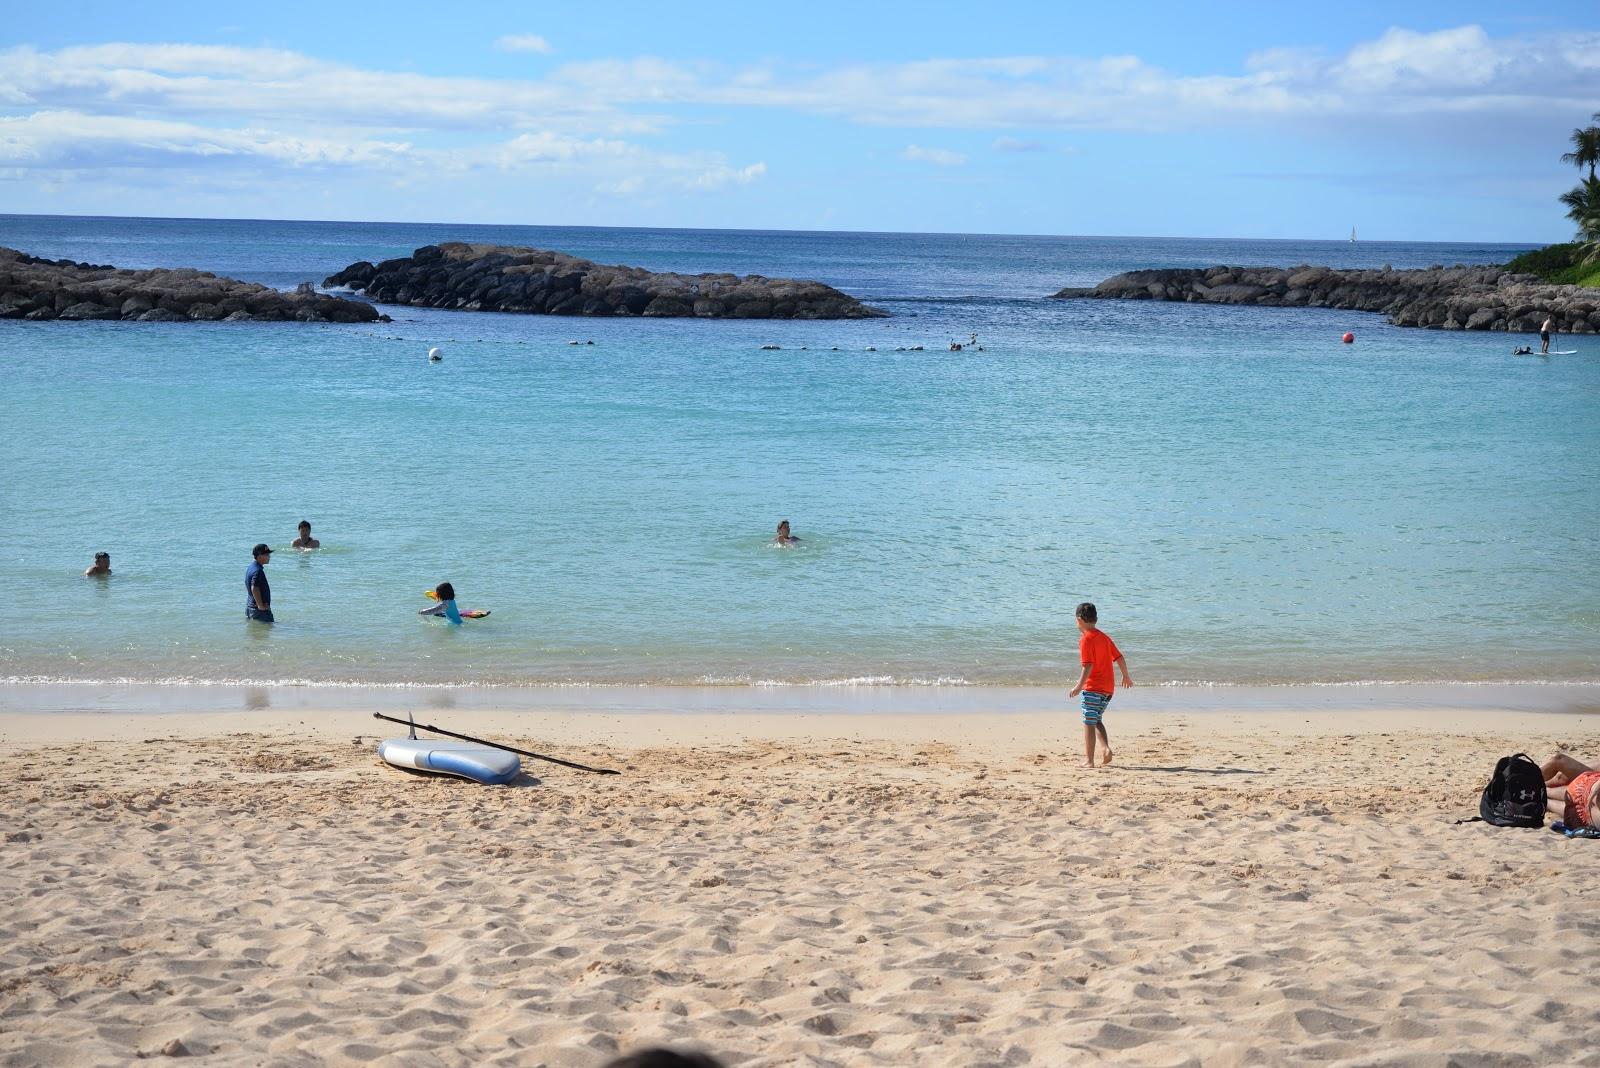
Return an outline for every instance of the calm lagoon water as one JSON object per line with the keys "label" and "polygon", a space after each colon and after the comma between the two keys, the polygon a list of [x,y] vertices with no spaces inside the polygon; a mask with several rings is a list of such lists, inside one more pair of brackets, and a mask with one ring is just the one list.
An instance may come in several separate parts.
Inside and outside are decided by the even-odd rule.
{"label": "calm lagoon water", "polygon": [[[1503,262],[1516,247],[51,218],[0,216],[0,245],[131,267],[192,265],[285,287],[443,239],[511,241],[660,269],[719,270],[820,278],[893,312],[887,320],[835,323],[602,320],[390,309],[392,325],[0,323],[5,426],[0,442],[0,569],[9,605],[0,620],[0,680],[287,681],[376,684],[705,683],[1056,683],[1076,678],[1074,604],[1092,598],[1143,682],[1260,684],[1370,681],[1600,681],[1600,601],[1594,533],[1600,528],[1600,339],[1574,338],[1575,357],[1512,359],[1507,336],[1400,330],[1362,313],[1049,300],[1048,293],[1136,266]],[[270,542],[276,627],[246,626],[242,613],[249,546]],[[423,590],[445,579],[491,618],[456,629],[419,619]],[[284,551],[304,517],[327,547],[313,555]],[[114,578],[90,582],[80,574],[98,548],[113,554]],[[782,517],[805,541],[792,551],[767,544]],[[947,351],[976,331],[984,351]]]}

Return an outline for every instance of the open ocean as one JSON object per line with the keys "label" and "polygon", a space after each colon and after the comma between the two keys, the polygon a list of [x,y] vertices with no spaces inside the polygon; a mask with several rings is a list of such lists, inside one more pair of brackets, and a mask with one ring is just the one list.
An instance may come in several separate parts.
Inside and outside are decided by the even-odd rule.
{"label": "open ocean", "polygon": [[[284,287],[448,239],[519,243],[656,269],[750,272],[824,280],[892,313],[886,320],[825,322],[586,319],[387,308],[392,325],[0,323],[0,580],[0,682],[103,680],[388,684],[705,683],[1061,684],[1077,678],[1075,603],[1094,599],[1141,683],[1600,682],[1600,338],[1560,338],[1577,356],[1512,359],[1508,335],[1404,330],[1359,312],[1048,300],[1053,291],[1137,267],[1245,264],[1364,266],[1502,262],[1526,246],[661,230],[0,216],[0,246],[124,267],[192,266]],[[271,542],[275,628],[245,624],[243,574],[254,542]],[[423,591],[444,579],[492,617],[455,629],[419,618]],[[324,550],[288,551],[299,518],[311,519]],[[791,551],[769,547],[773,525],[787,517],[804,543]],[[109,582],[80,577],[100,549],[114,558]],[[984,351],[948,352],[976,332]]]}

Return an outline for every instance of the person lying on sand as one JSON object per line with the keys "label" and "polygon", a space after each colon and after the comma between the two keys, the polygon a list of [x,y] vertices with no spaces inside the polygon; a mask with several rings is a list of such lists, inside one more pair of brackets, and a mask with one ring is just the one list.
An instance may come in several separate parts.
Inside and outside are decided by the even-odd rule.
{"label": "person lying on sand", "polygon": [[110,557],[108,552],[95,552],[93,562],[84,572],[85,577],[102,577],[111,575]]}
{"label": "person lying on sand", "polygon": [[1548,794],[1547,809],[1550,814],[1558,814],[1569,828],[1600,826],[1600,769],[1591,768],[1566,754],[1558,752],[1541,765]]}

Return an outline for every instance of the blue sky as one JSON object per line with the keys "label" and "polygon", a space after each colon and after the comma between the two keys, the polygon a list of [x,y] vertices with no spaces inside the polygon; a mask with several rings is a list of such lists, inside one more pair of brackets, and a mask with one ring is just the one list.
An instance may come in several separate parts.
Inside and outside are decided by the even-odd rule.
{"label": "blue sky", "polygon": [[0,210],[15,212],[595,225],[1306,238],[1340,237],[1353,226],[1372,239],[1558,242],[1571,236],[1556,198],[1577,176],[1557,161],[1570,131],[1600,109],[1600,4],[1062,4],[812,3],[801,7],[522,3],[343,5],[73,3],[68,18],[47,5],[15,5],[0,28]]}

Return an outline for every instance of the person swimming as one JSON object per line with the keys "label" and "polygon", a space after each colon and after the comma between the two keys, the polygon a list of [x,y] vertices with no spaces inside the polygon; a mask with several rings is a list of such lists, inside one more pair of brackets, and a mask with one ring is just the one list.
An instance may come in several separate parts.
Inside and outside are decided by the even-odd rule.
{"label": "person swimming", "polygon": [[772,544],[781,547],[791,547],[799,543],[801,539],[791,534],[790,520],[783,520],[777,525],[776,534]]}
{"label": "person swimming", "polygon": [[1529,355],[1533,354],[1531,346],[1522,346],[1513,349],[1511,354],[1514,356]]}
{"label": "person swimming", "polygon": [[110,557],[108,552],[95,552],[92,565],[84,571],[85,577],[103,577],[111,575]]}
{"label": "person swimming", "polygon": [[455,601],[456,596],[452,583],[442,582],[432,592],[438,603],[428,608],[420,610],[418,614],[424,616],[444,616],[452,625],[461,625],[463,620]]}
{"label": "person swimming", "polygon": [[298,525],[298,536],[291,544],[292,548],[299,550],[312,550],[320,548],[320,541],[311,536],[311,524],[306,520],[301,520]]}

